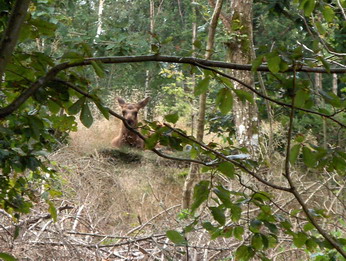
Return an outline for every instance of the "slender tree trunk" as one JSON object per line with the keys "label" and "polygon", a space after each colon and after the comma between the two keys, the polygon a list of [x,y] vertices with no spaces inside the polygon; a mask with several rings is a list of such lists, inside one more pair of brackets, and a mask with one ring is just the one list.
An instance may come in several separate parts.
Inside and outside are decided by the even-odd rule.
{"label": "slender tree trunk", "polygon": [[[195,43],[197,39],[197,22],[196,11],[196,7],[194,4],[192,7],[192,57],[195,57],[196,55],[196,48]],[[192,108],[191,115],[191,135],[194,135],[195,131],[195,112],[196,114],[195,107],[196,103],[194,98],[192,98],[191,101]],[[196,77],[195,73],[192,73],[192,89],[194,89],[196,84]],[[195,0],[192,0],[192,4],[194,1]]]}
{"label": "slender tree trunk", "polygon": [[333,76],[332,90],[335,95],[337,95],[338,87],[338,77],[336,73],[334,73]]}
{"label": "slender tree trunk", "polygon": [[[191,203],[192,191],[194,184],[198,182],[198,177],[199,165],[191,163],[190,170],[185,182],[183,190],[183,199],[182,206],[184,209],[189,207]],[[205,59],[210,59],[212,55],[213,51],[212,50],[214,45],[214,41],[217,23],[221,11],[223,0],[218,0],[215,6],[210,25],[208,34],[208,38],[205,56]],[[199,97],[199,110],[197,124],[197,141],[203,142],[205,124],[205,120],[206,104],[207,94],[204,94]]]}
{"label": "slender tree trunk", "polygon": [[21,27],[25,19],[29,5],[31,1],[29,0],[17,0],[14,4],[11,14],[9,19],[8,26],[2,36],[0,44],[0,83],[2,82],[3,74],[5,70],[7,64],[10,60],[13,51],[17,43],[20,32]]}
{"label": "slender tree trunk", "polygon": [[97,29],[96,36],[94,40],[94,41],[101,35],[102,31],[102,17],[104,6],[104,1],[106,0],[99,0],[98,13]]}
{"label": "slender tree trunk", "polygon": [[[316,73],[315,74],[315,87],[317,94],[319,90],[322,90],[322,76],[323,78],[322,74]],[[322,118],[322,122],[323,140],[323,147],[326,148],[327,148],[327,131],[326,122],[325,118]],[[322,103],[322,106],[324,106],[324,102],[321,98],[320,102]]]}
{"label": "slender tree trunk", "polygon": [[[241,1],[231,1],[231,15],[229,18],[229,23],[225,25],[231,34],[233,36],[227,44],[228,48],[228,55],[227,60],[235,63],[246,64],[251,64],[252,53],[251,55],[253,33],[252,26],[252,10],[253,0],[243,0]],[[243,102],[236,96],[234,100],[233,112],[238,144],[254,150],[258,147],[258,110],[255,103]],[[251,71],[246,71],[232,70],[230,74],[250,85],[254,85],[254,78]],[[247,91],[243,86],[236,82],[234,82],[234,88],[243,91]]]}
{"label": "slender tree trunk", "polygon": [[[153,41],[153,39],[152,35],[154,34],[155,28],[155,9],[154,0],[149,0],[150,8],[150,30],[149,28],[150,34],[150,45]],[[144,95],[145,97],[149,97],[151,96],[151,92],[150,85],[151,75],[150,70],[146,70],[145,86]],[[145,120],[152,120],[152,112],[151,114],[152,107],[153,106],[149,105],[144,108],[144,116]]]}

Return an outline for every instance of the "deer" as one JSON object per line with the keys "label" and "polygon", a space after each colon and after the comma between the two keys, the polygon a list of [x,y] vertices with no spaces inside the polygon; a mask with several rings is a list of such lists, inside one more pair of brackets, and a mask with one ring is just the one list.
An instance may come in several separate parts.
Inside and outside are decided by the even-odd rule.
{"label": "deer", "polygon": [[[149,97],[148,97],[141,101],[136,103],[126,103],[125,100],[118,96],[117,100],[121,108],[123,117],[125,118],[127,124],[132,128],[136,128],[138,124],[138,114],[139,110],[146,106],[150,99]],[[116,148],[131,147],[142,149],[144,148],[144,142],[138,135],[127,128],[123,122],[122,122],[120,134],[112,140],[111,145]]]}

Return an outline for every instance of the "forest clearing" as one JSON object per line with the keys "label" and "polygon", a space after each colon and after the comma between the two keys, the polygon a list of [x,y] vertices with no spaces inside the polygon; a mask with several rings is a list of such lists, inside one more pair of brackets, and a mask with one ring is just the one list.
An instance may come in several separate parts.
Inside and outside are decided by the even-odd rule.
{"label": "forest clearing", "polygon": [[150,0],[146,1],[112,0],[0,0],[0,260],[155,260],[284,261],[289,260],[346,261],[346,0],[175,0]]}

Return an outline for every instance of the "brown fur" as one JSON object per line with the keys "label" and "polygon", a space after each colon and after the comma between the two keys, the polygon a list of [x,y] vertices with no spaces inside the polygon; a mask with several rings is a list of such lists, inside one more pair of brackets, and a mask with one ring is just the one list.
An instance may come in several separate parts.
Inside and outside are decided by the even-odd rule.
{"label": "brown fur", "polygon": [[[122,124],[120,134],[112,140],[111,145],[118,148],[127,147],[133,147],[143,149],[144,147],[144,143],[142,139],[138,137],[135,133],[126,128],[123,122]],[[136,128],[138,124],[138,112],[141,108],[145,107],[148,102],[150,98],[146,98],[138,103],[133,104],[125,102],[122,98],[118,97],[118,102],[122,110],[123,117],[125,118],[128,124],[131,128]]]}

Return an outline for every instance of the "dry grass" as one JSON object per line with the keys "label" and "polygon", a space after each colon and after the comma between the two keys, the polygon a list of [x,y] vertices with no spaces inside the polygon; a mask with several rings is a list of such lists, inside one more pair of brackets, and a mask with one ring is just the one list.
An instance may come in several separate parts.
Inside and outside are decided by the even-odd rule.
{"label": "dry grass", "polygon": [[[134,150],[120,151],[110,150],[110,142],[117,133],[119,121],[99,120],[89,130],[80,125],[78,132],[72,134],[70,144],[51,155],[51,159],[56,162],[56,167],[61,176],[61,182],[57,185],[64,195],[54,201],[57,207],[63,207],[67,205],[73,208],[60,211],[57,222],[53,223],[51,219],[46,217],[41,213],[46,213],[47,206],[43,201],[35,207],[33,213],[23,220],[20,227],[21,235],[15,241],[11,235],[15,231],[9,217],[5,222],[0,222],[0,250],[9,252],[23,260],[165,260],[169,257],[173,260],[184,260],[186,248],[173,246],[165,236],[167,230],[178,229],[184,225],[182,220],[177,220],[177,214],[180,210],[180,203],[183,183],[182,172],[188,172],[186,166],[178,165],[173,162],[161,159],[149,151],[138,151]],[[340,203],[332,192],[341,196],[345,188],[344,182],[339,181],[341,185],[331,190],[328,186],[328,180],[335,180],[336,174],[324,173],[325,180],[312,180],[309,171],[304,172],[300,169],[294,169],[292,173],[297,188],[311,207],[325,206],[329,214],[341,217],[346,216],[344,205]],[[242,242],[232,238],[219,238],[211,241],[208,231],[198,229],[188,235],[190,260],[231,260],[230,256]],[[309,255],[300,249],[292,248],[291,238],[279,233],[279,244],[267,253],[275,260],[307,260]],[[286,185],[281,174],[283,168],[284,158],[281,153],[277,152],[268,157],[268,166],[260,169],[258,174],[268,181],[281,185]],[[260,184],[251,178],[245,179],[245,174],[242,181],[258,191],[263,190],[273,194],[275,203],[288,212],[300,207],[292,196],[285,192],[275,192]],[[216,176],[213,180],[237,192],[247,191],[237,180],[230,180],[223,176]],[[247,227],[249,220],[256,217],[260,210],[255,207],[250,208],[244,207],[242,218],[238,223]],[[276,133],[274,146],[280,147],[283,140],[283,127],[275,124],[274,129]],[[290,217],[295,229],[304,225],[308,220],[299,212],[299,219]],[[337,223],[324,225],[331,230],[337,230],[341,227]],[[208,211],[202,211],[202,220],[212,220]],[[273,214],[287,215],[280,210],[273,205]],[[248,243],[251,233],[246,229],[243,239]],[[265,144],[260,152],[264,155],[269,153]],[[269,126],[264,126],[261,131],[266,134]]]}

